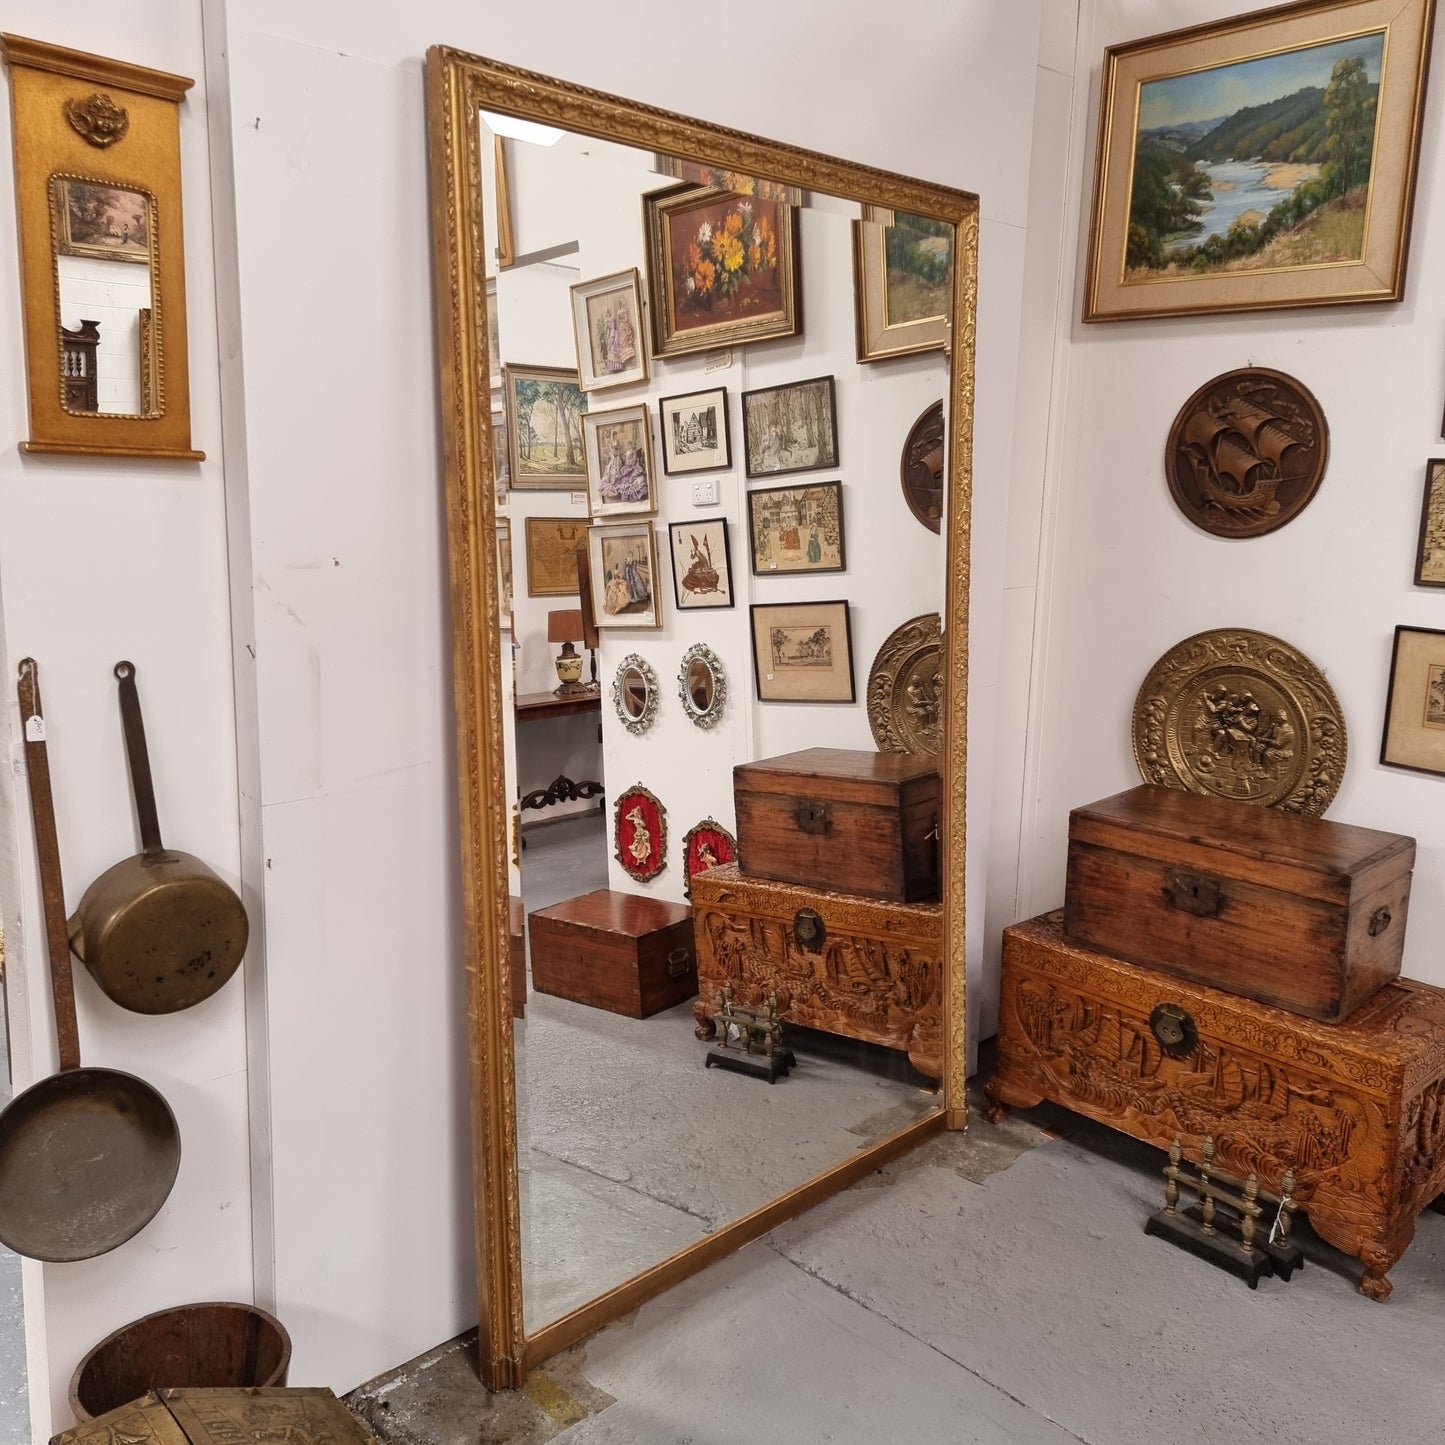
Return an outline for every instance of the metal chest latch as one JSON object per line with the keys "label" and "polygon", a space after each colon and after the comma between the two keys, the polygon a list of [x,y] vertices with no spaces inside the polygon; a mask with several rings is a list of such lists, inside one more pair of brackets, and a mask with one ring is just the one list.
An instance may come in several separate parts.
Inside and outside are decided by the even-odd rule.
{"label": "metal chest latch", "polygon": [[1150,1028],[1161,1049],[1171,1057],[1179,1058],[1186,1057],[1194,1052],[1198,1044],[1197,1028],[1192,1018],[1182,1006],[1174,1003],[1164,1003],[1155,1007],[1150,1016]]}
{"label": "metal chest latch", "polygon": [[1215,917],[1221,912],[1222,894],[1220,879],[1210,876],[1171,870],[1166,876],[1163,892],[1166,904],[1170,908],[1202,917]]}
{"label": "metal chest latch", "polygon": [[799,947],[805,951],[820,951],[826,936],[825,924],[820,914],[812,908],[804,908],[797,911],[794,918],[794,934]]}
{"label": "metal chest latch", "polygon": [[824,835],[832,832],[833,824],[831,805],[823,802],[799,801],[794,810],[794,821],[801,832],[813,835]]}

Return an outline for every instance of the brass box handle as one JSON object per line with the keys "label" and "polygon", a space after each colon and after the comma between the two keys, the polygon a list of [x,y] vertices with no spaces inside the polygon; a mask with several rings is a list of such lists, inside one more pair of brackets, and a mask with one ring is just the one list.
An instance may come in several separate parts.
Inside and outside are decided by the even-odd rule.
{"label": "brass box handle", "polygon": [[668,955],[667,968],[669,978],[679,978],[686,974],[691,966],[691,951],[684,946],[670,951]]}
{"label": "brass box handle", "polygon": [[1378,936],[1388,928],[1392,920],[1392,913],[1388,907],[1382,906],[1372,914],[1368,927],[1369,936],[1373,938]]}
{"label": "brass box handle", "polygon": [[833,831],[833,822],[831,805],[823,802],[801,801],[794,808],[794,821],[801,832],[812,835],[827,835]]}
{"label": "brass box handle", "polygon": [[1166,905],[1173,909],[1202,917],[1215,917],[1220,913],[1223,899],[1220,880],[1213,877],[1171,870],[1167,875],[1163,892]]}

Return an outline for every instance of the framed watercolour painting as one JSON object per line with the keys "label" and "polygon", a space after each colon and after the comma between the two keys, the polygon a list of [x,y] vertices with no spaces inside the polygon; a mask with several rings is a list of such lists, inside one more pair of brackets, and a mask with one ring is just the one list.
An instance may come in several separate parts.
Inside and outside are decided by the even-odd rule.
{"label": "framed watercolour painting", "polygon": [[797,223],[794,209],[781,201],[720,191],[689,183],[643,196],[653,356],[665,357],[800,333]]}
{"label": "framed watercolour painting", "polygon": [[731,465],[730,435],[726,388],[715,389],[662,398],[659,403],[664,473],[671,475],[724,468]]}
{"label": "framed watercolour painting", "polygon": [[676,605],[680,611],[734,607],[727,523],[726,518],[712,518],[696,522],[671,523],[669,527],[670,546]]}
{"label": "framed watercolour painting", "polygon": [[746,474],[750,478],[835,467],[839,459],[835,417],[834,378],[829,376],[742,393]]}
{"label": "framed watercolour painting", "polygon": [[654,527],[651,522],[589,527],[589,560],[591,588],[596,627],[612,629],[655,629],[661,626],[660,605],[656,593],[657,563]]}
{"label": "framed watercolour painting", "polygon": [[1087,321],[1400,299],[1403,287],[1433,0],[1311,0],[1113,47],[1105,55],[1083,320]]}
{"label": "framed watercolour painting", "polygon": [[842,571],[845,566],[842,484],[835,481],[808,485],[760,489],[747,493],[752,569],[757,576]]}
{"label": "framed watercolour painting", "polygon": [[595,517],[634,513],[656,513],[657,497],[653,474],[649,409],[642,403],[633,406],[587,414],[583,424],[587,468],[589,509]]}
{"label": "framed watercolour painting", "polygon": [[751,605],[756,690],[759,701],[854,702],[855,696],[851,651],[849,604],[843,601]]}
{"label": "framed watercolour painting", "polygon": [[951,307],[952,226],[928,217],[865,206],[863,219],[853,224],[856,342],[858,361],[871,361],[946,348]]}
{"label": "framed watercolour painting", "polygon": [[52,180],[56,217],[56,248],[57,254],[150,264],[151,248],[153,199],[146,191],[58,174]]}
{"label": "framed watercolour painting", "polygon": [[587,399],[581,390],[576,373],[564,369],[504,365],[504,419],[509,448],[511,486],[516,490],[580,490],[587,483],[581,420],[587,408]]}
{"label": "framed watercolour painting", "polygon": [[1445,775],[1445,630],[1396,626],[1380,761],[1384,764]]}
{"label": "framed watercolour painting", "polygon": [[530,516],[525,519],[525,560],[528,597],[577,596],[579,589],[577,556],[587,551],[589,523],[586,517],[548,517]]}
{"label": "framed watercolour painting", "polygon": [[644,882],[656,877],[666,866],[667,836],[666,809],[652,792],[639,783],[625,790],[618,798],[614,806],[614,856],[632,878]]}
{"label": "framed watercolour painting", "polygon": [[1415,578],[1415,585],[1445,587],[1445,460],[1431,460],[1427,465]]}
{"label": "framed watercolour painting", "polygon": [[647,381],[649,375],[642,326],[642,308],[638,272],[636,268],[574,285],[570,288],[581,390],[589,392]]}

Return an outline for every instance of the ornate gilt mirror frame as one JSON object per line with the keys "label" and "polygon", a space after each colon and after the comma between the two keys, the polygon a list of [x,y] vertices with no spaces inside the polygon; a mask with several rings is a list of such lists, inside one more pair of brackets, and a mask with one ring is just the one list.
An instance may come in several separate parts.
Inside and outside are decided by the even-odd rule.
{"label": "ornate gilt mirror frame", "polygon": [[[684,117],[444,47],[428,51],[426,81],[449,551],[465,954],[470,1035],[471,1094],[481,1374],[491,1388],[516,1387],[534,1365],[864,1176],[942,1128],[963,1128],[966,1118],[964,879],[969,565],[978,225],[978,197]],[[946,599],[944,609],[945,747],[942,858],[946,977],[943,1005],[944,1107],[529,1335],[523,1325],[513,1024],[509,995],[507,837],[495,505],[492,481],[480,115],[483,109],[885,207],[937,217],[954,225],[953,323],[950,336]]]}

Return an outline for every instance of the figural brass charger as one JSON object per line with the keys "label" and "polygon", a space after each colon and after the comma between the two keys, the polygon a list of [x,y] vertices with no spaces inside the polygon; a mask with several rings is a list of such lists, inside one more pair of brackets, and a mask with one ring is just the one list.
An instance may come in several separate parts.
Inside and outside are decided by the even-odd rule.
{"label": "figural brass charger", "polygon": [[1328,458],[1328,429],[1318,402],[1302,384],[1285,374],[1265,368],[1241,368],[1213,378],[1194,393],[1177,414],[1166,445],[1165,466],[1171,493],[1184,515],[1198,527],[1217,536],[1239,538],[1260,536],[1286,525],[1308,505],[1322,481]]}
{"label": "figural brass charger", "polygon": [[938,755],[943,753],[943,730],[940,614],[931,612],[908,620],[893,632],[881,646],[870,671],[867,690],[867,704],[870,727],[880,751]]}
{"label": "figural brass charger", "polygon": [[1276,637],[1246,629],[1228,628],[1199,633],[1177,644],[1155,663],[1139,690],[1132,719],[1135,761],[1145,782],[1317,816],[1324,814],[1342,782],[1347,753],[1346,727],[1339,703],[1324,675],[1302,652]]}

